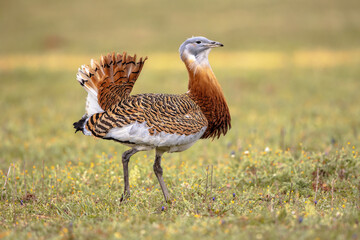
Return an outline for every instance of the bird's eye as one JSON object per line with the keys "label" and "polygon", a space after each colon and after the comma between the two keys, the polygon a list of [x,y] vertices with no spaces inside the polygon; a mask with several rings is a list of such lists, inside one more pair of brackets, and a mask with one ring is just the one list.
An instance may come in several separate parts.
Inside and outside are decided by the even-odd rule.
{"label": "bird's eye", "polygon": [[200,41],[196,41],[197,44],[200,44],[202,42]]}

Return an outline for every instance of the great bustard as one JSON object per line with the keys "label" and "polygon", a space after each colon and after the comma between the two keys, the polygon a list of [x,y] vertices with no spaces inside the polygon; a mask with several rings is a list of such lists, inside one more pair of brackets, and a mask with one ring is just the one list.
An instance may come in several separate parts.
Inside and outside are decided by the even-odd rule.
{"label": "great bustard", "polygon": [[91,135],[99,138],[117,141],[132,148],[124,152],[122,158],[124,177],[124,192],[122,199],[130,196],[128,168],[128,163],[131,156],[139,151],[155,149],[156,155],[153,167],[166,201],[169,201],[169,194],[163,179],[163,171],[161,167],[161,158],[164,152],[181,152],[193,145],[199,139],[220,137],[221,134],[225,135],[231,126],[231,119],[228,107],[221,88],[212,70],[208,60],[208,54],[212,48],[224,46],[222,44],[203,37],[193,37],[186,40],[179,49],[181,59],[185,64],[189,74],[188,92],[178,95],[144,93],[146,94],[129,95],[138,77],[147,58],[136,59],[136,55],[130,57],[125,54],[110,54],[100,59],[100,64],[92,59],[89,67],[84,65],[78,70],[77,79],[88,93],[86,104],[86,112],[82,119],[74,123],[74,128],[86,135]]}

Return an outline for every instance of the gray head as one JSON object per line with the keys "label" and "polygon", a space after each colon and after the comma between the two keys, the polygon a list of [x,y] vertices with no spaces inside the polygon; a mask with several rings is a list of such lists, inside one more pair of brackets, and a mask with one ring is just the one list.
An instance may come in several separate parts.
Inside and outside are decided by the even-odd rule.
{"label": "gray head", "polygon": [[199,36],[197,37],[188,38],[184,43],[183,42],[179,49],[180,54],[180,58],[184,61],[185,58],[190,57],[195,57],[196,59],[201,61],[206,58],[206,61],[211,48],[220,47],[224,45],[220,43],[215,41],[210,40],[204,37]]}

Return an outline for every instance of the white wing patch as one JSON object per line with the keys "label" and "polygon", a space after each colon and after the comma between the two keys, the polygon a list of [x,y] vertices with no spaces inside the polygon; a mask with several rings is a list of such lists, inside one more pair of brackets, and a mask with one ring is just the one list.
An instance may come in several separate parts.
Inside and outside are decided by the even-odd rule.
{"label": "white wing patch", "polygon": [[[98,102],[98,93],[96,89],[90,87],[86,84],[83,83],[86,82],[91,82],[91,81],[90,77],[88,77],[90,73],[88,67],[84,65],[82,65],[78,70],[77,76],[77,80],[81,83],[84,88],[88,93],[86,104],[86,112],[88,116],[90,116],[94,114],[104,112],[104,111],[100,106]],[[93,65],[93,61],[92,59],[92,63]]]}
{"label": "white wing patch", "polygon": [[202,136],[206,129],[204,126],[198,133],[190,135],[171,134],[163,132],[156,132],[152,135],[148,132],[149,128],[146,124],[146,122],[142,123],[135,122],[120,128],[114,128],[110,130],[104,138],[112,138],[121,141],[126,142],[130,142],[140,146],[160,147],[169,148],[168,152],[182,151],[188,148],[194,143]]}
{"label": "white wing patch", "polygon": [[90,116],[94,114],[104,112],[104,111],[100,106],[98,102],[98,100],[97,95],[93,95],[93,94],[89,92],[87,97],[86,106],[86,112],[88,116]]}

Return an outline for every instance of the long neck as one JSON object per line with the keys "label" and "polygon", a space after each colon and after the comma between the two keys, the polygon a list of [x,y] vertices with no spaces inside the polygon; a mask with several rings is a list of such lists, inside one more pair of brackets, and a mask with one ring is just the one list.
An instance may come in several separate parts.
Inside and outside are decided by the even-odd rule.
{"label": "long neck", "polygon": [[220,137],[221,134],[225,135],[228,130],[231,126],[231,119],[228,106],[227,104],[220,85],[217,80],[207,60],[200,63],[193,58],[185,58],[184,61],[188,71],[189,75],[188,95],[198,104],[208,121],[208,126],[202,138],[211,138]]}

